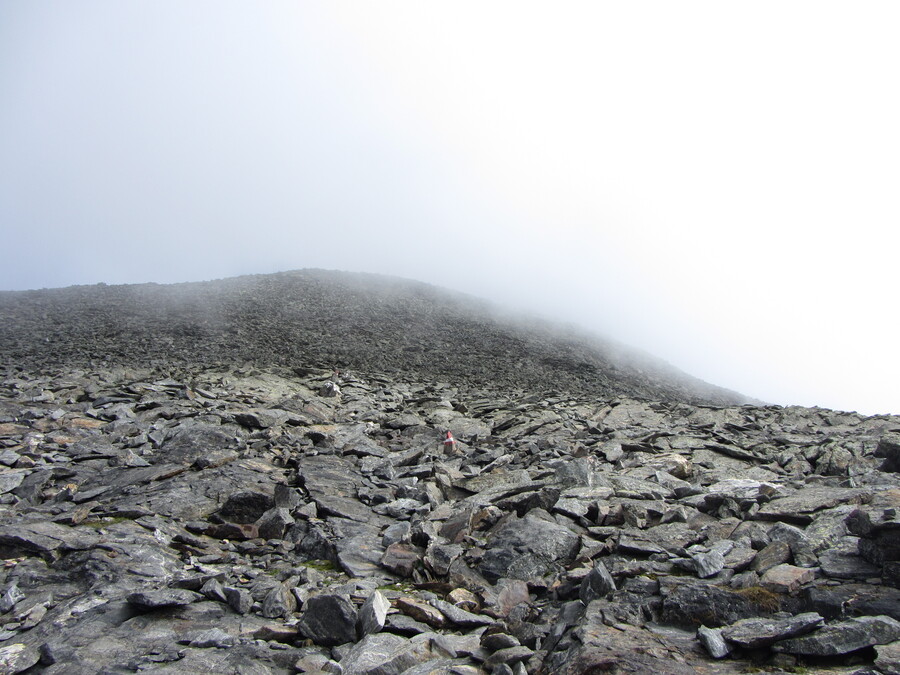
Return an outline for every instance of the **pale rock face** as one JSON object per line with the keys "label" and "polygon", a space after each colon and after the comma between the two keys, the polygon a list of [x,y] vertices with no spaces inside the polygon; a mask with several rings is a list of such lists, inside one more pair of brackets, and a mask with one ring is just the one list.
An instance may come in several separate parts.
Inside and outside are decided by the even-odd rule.
{"label": "pale rock face", "polygon": [[[507,326],[427,287],[390,287],[322,273],[296,273],[185,287],[112,287],[0,296],[0,671],[82,674],[123,669],[261,673],[326,672],[583,673],[621,668],[650,673],[742,673],[761,659],[772,665],[830,653],[829,666],[845,672],[863,654],[886,673],[895,662],[900,603],[900,474],[886,468],[900,419],[791,407],[736,405],[738,397],[653,368],[611,368],[602,346]],[[441,441],[450,429],[458,443],[447,453]]]}

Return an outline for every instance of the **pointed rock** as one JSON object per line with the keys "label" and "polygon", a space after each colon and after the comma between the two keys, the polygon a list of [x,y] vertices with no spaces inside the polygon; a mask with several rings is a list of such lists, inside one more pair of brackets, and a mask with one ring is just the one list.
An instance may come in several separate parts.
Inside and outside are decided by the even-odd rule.
{"label": "pointed rock", "polygon": [[359,610],[358,619],[358,634],[362,637],[379,632],[384,628],[388,610],[390,609],[390,603],[381,591],[376,590],[368,597]]}

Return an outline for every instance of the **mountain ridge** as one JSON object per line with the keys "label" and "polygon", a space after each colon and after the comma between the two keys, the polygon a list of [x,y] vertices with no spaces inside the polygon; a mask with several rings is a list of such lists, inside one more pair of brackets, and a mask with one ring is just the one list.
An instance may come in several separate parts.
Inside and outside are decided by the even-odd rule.
{"label": "mountain ridge", "polygon": [[694,378],[659,359],[604,338],[546,321],[512,314],[475,297],[399,277],[320,270],[297,270],[263,275],[248,275],[211,281],[170,284],[93,285],[51,289],[0,292],[0,350],[9,365],[34,365],[123,363],[128,365],[243,363],[288,367],[301,362],[327,368],[407,374],[422,378],[448,379],[477,385],[589,393],[604,397],[620,394],[646,399],[680,400],[718,405],[760,402]]}
{"label": "mountain ridge", "polygon": [[794,406],[716,405],[676,377],[660,384],[651,359],[542,324],[508,322],[485,304],[421,284],[362,275],[307,271],[194,284],[78,287],[0,295],[0,672],[88,675],[99,672],[396,675],[584,675],[597,672],[733,675],[752,671],[892,675],[900,665],[900,419]]}

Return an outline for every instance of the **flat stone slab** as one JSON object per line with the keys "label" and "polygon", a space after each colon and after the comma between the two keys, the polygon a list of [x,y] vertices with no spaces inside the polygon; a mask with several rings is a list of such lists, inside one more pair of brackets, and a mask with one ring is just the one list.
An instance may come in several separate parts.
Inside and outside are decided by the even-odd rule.
{"label": "flat stone slab", "polygon": [[829,624],[808,635],[775,643],[772,647],[774,651],[806,656],[832,656],[850,653],[866,647],[887,644],[900,640],[900,622],[888,616],[866,616]]}
{"label": "flat stone slab", "polygon": [[177,606],[187,605],[200,600],[204,599],[204,595],[185,589],[160,589],[162,590],[134,592],[126,597],[128,603],[146,609],[154,609]]}
{"label": "flat stone slab", "polygon": [[761,578],[760,585],[777,593],[796,594],[802,585],[815,580],[815,573],[813,569],[797,567],[787,564],[779,564],[766,571]]}
{"label": "flat stone slab", "polygon": [[723,637],[728,641],[743,647],[753,649],[768,646],[778,641],[803,635],[824,624],[824,618],[816,612],[808,612],[784,619],[774,619],[754,618],[741,620],[723,628],[721,632]]}
{"label": "flat stone slab", "polygon": [[842,504],[859,504],[868,491],[863,489],[845,488],[808,487],[803,489],[792,495],[775,499],[762,506],[756,514],[756,519],[767,520],[775,520],[805,524],[811,522],[815,513],[822,510],[832,508]]}

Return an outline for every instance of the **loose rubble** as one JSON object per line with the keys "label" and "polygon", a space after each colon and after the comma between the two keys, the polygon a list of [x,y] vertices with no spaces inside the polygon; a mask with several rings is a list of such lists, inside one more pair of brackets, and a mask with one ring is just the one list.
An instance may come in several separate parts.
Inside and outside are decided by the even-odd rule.
{"label": "loose rubble", "polygon": [[[321,672],[578,673],[616,663],[640,673],[742,672],[748,662],[770,669],[806,665],[820,672],[891,672],[900,636],[900,589],[897,584],[898,473],[883,471],[878,449],[900,426],[900,419],[803,408],[705,406],[577,396],[519,396],[376,375],[339,375],[340,396],[320,395],[334,372],[239,369],[158,374],[133,369],[73,371],[60,376],[8,371],[0,385],[0,515],[2,672],[216,671],[240,666],[261,673]],[[822,457],[840,448],[850,457],[844,472],[819,472]],[[448,429],[460,442],[450,452],[441,441]]]}
{"label": "loose rubble", "polygon": [[[299,363],[288,367],[181,365],[28,368],[8,363],[0,376],[0,673],[203,672],[486,675],[621,672],[666,674],[759,672],[896,673],[900,655],[900,465],[894,462],[900,419],[801,407],[703,405],[685,402],[419,379],[417,374],[349,371]],[[442,443],[450,430],[457,443]]]}

